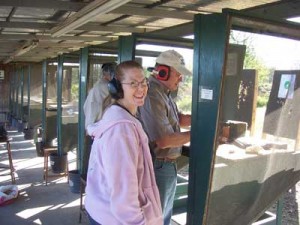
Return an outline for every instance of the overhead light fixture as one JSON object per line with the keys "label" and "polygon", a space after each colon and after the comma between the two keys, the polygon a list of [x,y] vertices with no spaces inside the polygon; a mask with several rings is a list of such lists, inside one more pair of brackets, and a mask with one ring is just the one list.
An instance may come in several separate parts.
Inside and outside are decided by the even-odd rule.
{"label": "overhead light fixture", "polygon": [[52,38],[53,37],[59,37],[79,27],[95,18],[97,16],[102,15],[115,9],[125,4],[131,0],[95,0],[63,22],[50,30]]}
{"label": "overhead light fixture", "polygon": [[33,40],[29,41],[24,44],[12,54],[5,60],[4,59],[3,64],[6,64],[12,61],[15,57],[20,56],[37,47],[39,42],[38,40]]}

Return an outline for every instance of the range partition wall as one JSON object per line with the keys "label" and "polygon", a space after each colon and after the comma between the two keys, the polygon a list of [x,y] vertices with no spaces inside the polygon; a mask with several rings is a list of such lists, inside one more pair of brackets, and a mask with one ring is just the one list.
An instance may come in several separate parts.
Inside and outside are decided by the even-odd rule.
{"label": "range partition wall", "polygon": [[57,129],[56,131],[57,123],[57,84],[56,80],[57,74],[57,62],[56,58],[51,60],[47,60],[43,61],[42,68],[42,82],[43,92],[42,100],[41,104],[43,104],[42,111],[42,122],[43,146],[52,146],[57,145]]}
{"label": "range partition wall", "polygon": [[23,77],[24,75],[23,84],[23,114],[24,128],[27,128],[28,126],[29,114],[30,104],[28,100],[30,100],[30,85],[29,87],[30,81],[30,76],[28,68],[30,66],[24,66],[23,69]]}
{"label": "range partition wall", "polygon": [[41,119],[37,119],[41,117],[41,104],[42,100],[41,89],[42,86],[41,81],[41,65],[37,63],[35,64],[26,64],[14,67],[11,79],[10,102],[10,113],[12,125],[17,128],[18,128],[19,132],[23,132],[25,128],[26,130],[31,129],[30,136],[32,136],[32,130],[34,126],[41,122]]}
{"label": "range partition wall", "polygon": [[83,108],[87,93],[87,82],[89,67],[89,56],[88,58],[89,48],[87,47],[80,50],[80,55],[79,62],[80,64],[79,69],[79,93],[78,100],[79,98],[78,107],[79,116],[78,121],[78,145],[77,164],[78,170],[80,174],[85,174],[87,173],[86,169],[84,165],[87,164],[84,160],[84,153],[86,152],[85,129],[85,119],[84,112]]}
{"label": "range partition wall", "polygon": [[78,128],[78,135],[77,168],[81,174],[87,174],[87,169],[90,151],[91,139],[86,135],[85,126],[85,118],[83,110],[83,106],[89,91],[97,82],[102,76],[102,72],[101,68],[104,63],[117,61],[116,50],[113,50],[108,52],[96,46],[92,47],[80,49],[80,57],[79,61],[80,65],[79,76],[79,82],[77,83],[79,86],[79,94],[78,98],[79,100],[78,104],[79,108],[78,111],[79,115]]}
{"label": "range partition wall", "polygon": [[[300,148],[299,144],[300,98],[300,66],[299,62],[300,36],[299,28],[292,24],[281,24],[231,12],[221,14],[195,16],[194,69],[192,123],[192,135],[190,152],[189,195],[187,213],[187,224],[228,225],[250,224],[256,221],[266,220],[275,222],[276,210],[265,213],[280,197],[300,179]],[[276,224],[281,224],[279,219]]]}
{"label": "range partition wall", "polygon": [[72,151],[76,154],[78,138],[78,107],[79,85],[79,54],[72,56],[66,56],[64,59],[63,67],[62,88],[61,93],[62,91],[62,110],[61,119],[62,125],[61,129],[62,131],[61,135],[62,139],[62,152],[66,153],[67,152]]}

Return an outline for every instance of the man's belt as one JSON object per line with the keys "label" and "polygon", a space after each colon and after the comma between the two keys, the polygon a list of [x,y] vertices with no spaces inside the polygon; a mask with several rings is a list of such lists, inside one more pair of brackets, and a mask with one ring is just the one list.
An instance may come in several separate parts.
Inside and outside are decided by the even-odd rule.
{"label": "man's belt", "polygon": [[164,158],[156,158],[156,160],[165,162],[176,163],[177,159],[173,159],[166,157]]}

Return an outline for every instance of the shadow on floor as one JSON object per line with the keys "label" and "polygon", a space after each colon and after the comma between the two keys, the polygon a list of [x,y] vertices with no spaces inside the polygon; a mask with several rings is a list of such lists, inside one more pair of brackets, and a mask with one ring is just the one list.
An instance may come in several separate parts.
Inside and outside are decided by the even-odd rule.
{"label": "shadow on floor", "polygon": [[[16,184],[19,189],[19,196],[14,202],[8,205],[0,207],[0,225],[31,225],[35,224],[50,225],[68,225],[81,224],[78,222],[79,216],[79,201],[80,195],[72,193],[66,178],[51,178],[50,182],[47,187],[43,181],[43,157],[37,157],[35,146],[32,140],[24,140],[23,133],[17,132],[14,130],[9,130],[8,134],[12,139],[11,144],[13,163],[16,170]],[[5,176],[0,176],[0,186],[9,185],[11,182],[8,169],[2,173],[6,173]],[[0,164],[7,165],[7,157],[5,156],[6,152],[3,146],[0,146]],[[74,154],[69,159],[69,167],[72,169],[75,165]],[[84,215],[83,217],[81,225],[87,225],[88,223],[87,219]]]}

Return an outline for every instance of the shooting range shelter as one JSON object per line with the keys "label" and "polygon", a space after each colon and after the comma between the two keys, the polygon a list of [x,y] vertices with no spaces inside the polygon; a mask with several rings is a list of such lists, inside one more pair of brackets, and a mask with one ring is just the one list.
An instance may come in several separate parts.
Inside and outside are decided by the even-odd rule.
{"label": "shooting range shelter", "polygon": [[[82,175],[87,172],[88,145],[84,127],[83,104],[89,91],[98,79],[101,66],[104,62],[134,60],[143,64],[142,56],[157,57],[161,50],[140,50],[135,47],[141,44],[149,44],[171,48],[180,47],[193,51],[192,111],[191,141],[184,149],[182,158],[177,162],[180,168],[189,165],[188,178],[179,176],[178,181],[173,221],[178,224],[199,225],[232,225],[251,224],[270,216],[265,214],[266,210],[300,179],[299,150],[300,131],[299,126],[300,78],[299,69],[274,70],[272,77],[270,94],[265,112],[259,118],[257,105],[259,94],[258,86],[261,76],[258,68],[244,69],[247,53],[247,43],[242,44],[230,43],[230,36],[233,31],[240,31],[250,34],[268,35],[299,42],[300,36],[299,25],[279,20],[284,18],[277,7],[282,1],[265,8],[251,8],[254,1],[246,1],[249,11],[222,10],[224,6],[208,11],[213,14],[197,14],[206,5],[201,1],[189,6],[185,2],[174,1],[151,2],[151,6],[119,9],[120,19],[110,15],[106,19],[116,23],[111,28],[106,20],[99,25],[91,24],[74,29],[73,35],[57,35],[55,44],[51,43],[48,47],[32,46],[36,48],[35,55],[29,55],[32,62],[0,67],[0,71],[4,70],[6,86],[1,85],[8,99],[3,105],[9,105],[7,112],[3,112],[12,125],[19,130],[28,129],[38,130],[41,126],[41,141],[46,146],[57,146],[58,155],[71,151],[76,151],[77,168]],[[50,29],[48,23],[36,24],[29,23],[18,29],[27,29],[26,26],[33,25],[31,29],[44,30]],[[292,15],[299,7],[299,2],[290,0],[284,3],[292,7],[288,14]],[[47,46],[42,40],[49,42],[47,35],[36,34],[41,46]],[[12,50],[8,59],[17,58],[21,62],[26,61],[26,54],[19,58]],[[281,202],[280,202],[275,223],[281,225]],[[169,29],[152,29],[169,23]],[[185,12],[172,9],[174,2]],[[152,14],[153,18],[143,21],[142,16]],[[79,1],[75,11],[87,4]],[[154,8],[163,4],[172,6],[167,10],[162,7]],[[187,35],[194,35],[194,40],[182,38]],[[15,39],[3,33],[0,38]],[[133,11],[139,14],[130,21]],[[278,19],[270,18],[269,14],[278,15]],[[0,25],[7,29],[8,20]],[[50,54],[44,57],[44,52],[50,49]],[[142,24],[135,26],[135,22],[140,20]],[[29,33],[24,39],[33,38]],[[99,15],[99,20],[108,15]],[[23,42],[18,44],[19,49],[23,46]],[[12,28],[21,24],[13,23]],[[97,37],[98,33],[107,35]],[[67,0],[65,8],[70,5]],[[265,13],[268,8],[271,13]],[[52,44],[57,49],[51,49]],[[73,52],[74,44],[77,50]],[[157,22],[156,17],[162,19]],[[196,7],[196,12],[191,11]]]}

